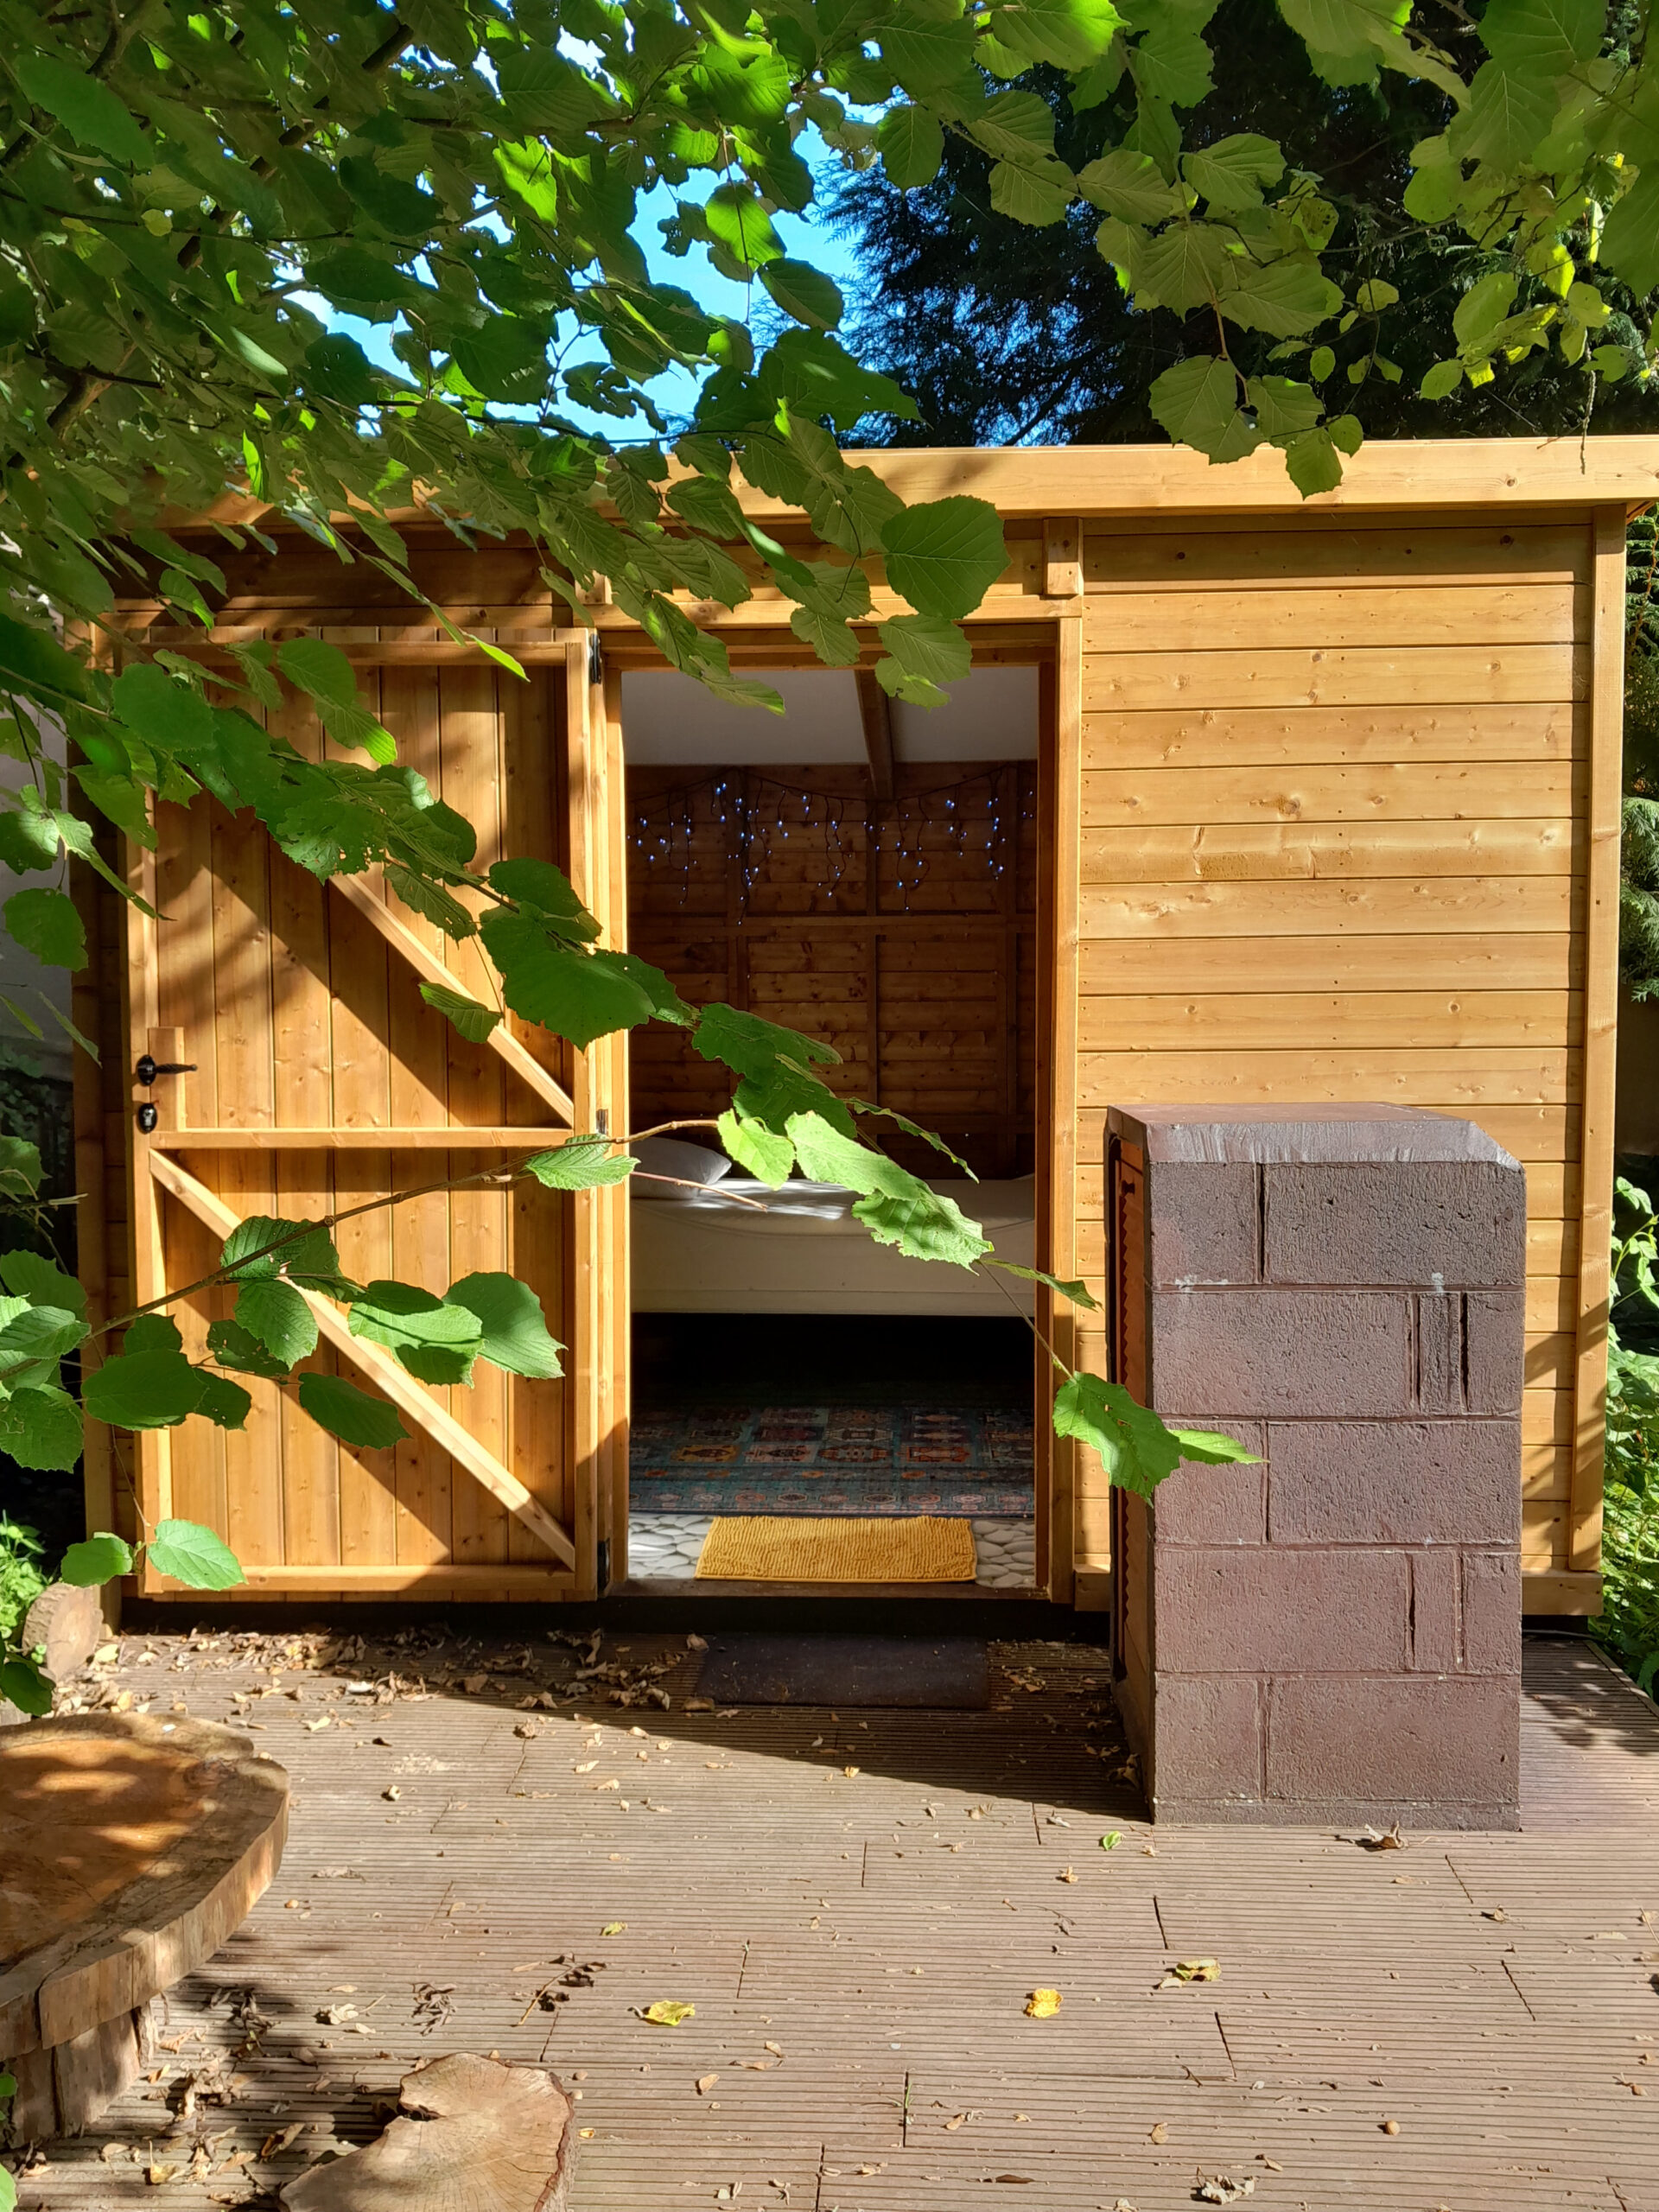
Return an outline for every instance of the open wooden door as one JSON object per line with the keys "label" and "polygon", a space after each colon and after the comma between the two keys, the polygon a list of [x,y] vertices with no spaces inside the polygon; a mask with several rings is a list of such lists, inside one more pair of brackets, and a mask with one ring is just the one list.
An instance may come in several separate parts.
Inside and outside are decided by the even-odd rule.
{"label": "open wooden door", "polygon": [[[128,910],[125,1034],[129,1077],[142,1055],[186,1067],[130,1094],[160,1109],[149,1134],[127,1113],[133,1302],[143,1304],[210,1272],[228,1229],[251,1213],[320,1218],[404,1192],[414,1194],[340,1223],[335,1233],[344,1268],[359,1281],[391,1275],[439,1291],[474,1270],[509,1270],[532,1286],[565,1352],[563,1380],[532,1382],[481,1368],[473,1388],[428,1388],[346,1330],[341,1309],[317,1301],[323,1341],[311,1363],[395,1400],[410,1437],[391,1449],[359,1452],[301,1414],[291,1390],[248,1378],[255,1402],[244,1432],[226,1433],[203,1423],[111,1441],[118,1465],[125,1456],[144,1522],[173,1514],[213,1526],[238,1554],[253,1596],[396,1593],[478,1599],[588,1598],[603,1586],[624,1465],[627,1306],[623,1191],[555,1194],[531,1184],[429,1190],[577,1128],[621,1127],[625,1050],[608,1042],[583,1055],[511,1018],[486,1045],[470,1045],[419,997],[419,982],[446,980],[478,998],[496,998],[477,943],[454,944],[388,893],[377,874],[322,883],[285,860],[260,824],[202,801],[157,810],[158,851],[129,850],[131,879],[165,918],[157,925]],[[583,632],[539,645],[524,682],[471,654],[416,640],[350,645],[362,685],[410,765],[476,829],[480,863],[509,853],[557,861],[602,924],[620,917],[620,794],[599,667]],[[232,1294],[219,1289],[187,1297],[175,1313],[193,1357]],[[315,721],[296,707],[283,729],[302,748],[321,747]],[[152,1575],[144,1594],[168,1595],[175,1586]]]}

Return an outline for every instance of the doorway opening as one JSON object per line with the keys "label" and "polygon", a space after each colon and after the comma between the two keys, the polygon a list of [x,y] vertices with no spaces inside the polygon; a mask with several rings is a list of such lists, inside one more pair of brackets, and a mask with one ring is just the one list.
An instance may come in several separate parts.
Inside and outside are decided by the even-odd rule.
{"label": "doorway opening", "polygon": [[[1033,665],[976,666],[937,710],[889,704],[867,671],[761,671],[786,699],[783,719],[729,706],[671,671],[627,672],[620,681],[628,823],[628,944],[697,1001],[722,1001],[832,1046],[831,1087],[937,1134],[954,1161],[890,1118],[862,1117],[860,1135],[960,1203],[1006,1258],[1029,1268],[1037,1259],[1039,671]],[[874,1553],[919,1517],[954,1523],[955,1575],[972,1586],[1030,1592],[1037,1581],[1033,1286],[1015,1278],[911,1260],[871,1239],[846,1190],[794,1177],[778,1191],[741,1173],[706,1126],[645,1142],[629,1195],[633,1348],[628,1507],[631,1584],[692,1580],[715,1523],[741,1518],[879,1522]],[[714,1120],[729,1102],[730,1077],[676,1032],[656,1027],[632,1039],[629,1127]]]}

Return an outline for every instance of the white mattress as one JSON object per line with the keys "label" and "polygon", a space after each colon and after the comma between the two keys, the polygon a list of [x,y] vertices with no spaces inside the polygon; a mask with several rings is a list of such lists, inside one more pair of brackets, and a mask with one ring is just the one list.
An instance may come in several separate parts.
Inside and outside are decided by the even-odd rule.
{"label": "white mattress", "polygon": [[[877,1244],[851,1211],[856,1196],[838,1186],[792,1182],[776,1192],[763,1183],[732,1176],[698,1194],[658,1198],[635,1192],[631,1207],[632,1306],[639,1312],[1032,1315],[1035,1286],[1017,1278],[908,1258],[891,1246]],[[1000,1257],[1028,1267],[1035,1264],[1034,1183],[1027,1177],[1011,1181],[932,1180],[931,1187],[954,1198],[965,1214],[981,1224]],[[750,1199],[765,1211],[729,1203],[729,1196]]]}

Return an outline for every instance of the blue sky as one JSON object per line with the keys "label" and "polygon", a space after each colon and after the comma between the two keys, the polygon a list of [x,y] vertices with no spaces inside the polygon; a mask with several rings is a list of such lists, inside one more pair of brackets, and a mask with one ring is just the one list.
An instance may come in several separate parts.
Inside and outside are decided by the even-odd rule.
{"label": "blue sky", "polygon": [[[658,226],[674,214],[677,200],[702,201],[721,180],[710,172],[697,172],[677,190],[661,184],[640,199],[633,232],[653,279],[690,292],[715,314],[746,321],[754,305],[749,289],[718,274],[701,245],[682,258],[667,252]],[[813,218],[779,212],[772,219],[790,255],[810,263],[849,290],[856,265],[849,242]],[[339,312],[313,295],[302,302],[326,318],[330,328],[353,338],[372,361],[402,372],[391,344],[397,323],[374,324]],[[810,125],[797,142],[797,149],[827,195],[840,175],[840,161]],[[667,414],[689,412],[696,387],[685,372],[673,371],[648,387],[652,397]],[[648,429],[642,421],[632,425],[563,403],[559,410],[568,418],[602,434],[626,436]],[[577,358],[603,360],[603,350],[595,337]],[[760,301],[769,306],[757,285]]]}

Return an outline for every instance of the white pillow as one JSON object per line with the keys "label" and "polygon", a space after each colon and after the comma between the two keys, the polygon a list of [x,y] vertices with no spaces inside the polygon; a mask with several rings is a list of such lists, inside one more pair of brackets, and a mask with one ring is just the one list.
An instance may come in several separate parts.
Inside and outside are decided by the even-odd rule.
{"label": "white pillow", "polygon": [[[632,1187],[640,1198],[672,1198],[684,1195],[683,1186],[689,1183],[706,1187],[718,1182],[728,1174],[734,1164],[726,1154],[692,1142],[670,1137],[649,1137],[639,1141],[631,1147],[642,1172],[632,1179]],[[674,1178],[674,1184],[641,1179],[641,1175]]]}

